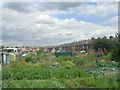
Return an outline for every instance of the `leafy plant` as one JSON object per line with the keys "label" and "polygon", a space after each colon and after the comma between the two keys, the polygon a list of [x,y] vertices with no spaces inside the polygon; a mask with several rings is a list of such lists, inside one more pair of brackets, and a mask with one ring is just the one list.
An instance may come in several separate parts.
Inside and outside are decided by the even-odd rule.
{"label": "leafy plant", "polygon": [[26,62],[32,62],[33,61],[33,57],[31,56],[26,56],[25,59]]}

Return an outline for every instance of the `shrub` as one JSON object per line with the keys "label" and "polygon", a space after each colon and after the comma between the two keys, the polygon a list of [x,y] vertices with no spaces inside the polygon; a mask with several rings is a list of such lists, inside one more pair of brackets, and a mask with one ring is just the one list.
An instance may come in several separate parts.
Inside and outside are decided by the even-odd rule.
{"label": "shrub", "polygon": [[101,57],[99,58],[105,60],[106,61],[110,61],[112,57],[112,53],[108,53],[108,54]]}
{"label": "shrub", "polygon": [[58,63],[58,65],[66,67],[74,67],[75,65],[76,64],[71,61],[63,61],[65,62]]}
{"label": "shrub", "polygon": [[33,57],[31,56],[26,56],[25,59],[26,62],[32,62],[33,61]]}
{"label": "shrub", "polygon": [[77,59],[73,60],[76,64],[77,65],[83,65],[86,60],[85,58],[75,58]]}

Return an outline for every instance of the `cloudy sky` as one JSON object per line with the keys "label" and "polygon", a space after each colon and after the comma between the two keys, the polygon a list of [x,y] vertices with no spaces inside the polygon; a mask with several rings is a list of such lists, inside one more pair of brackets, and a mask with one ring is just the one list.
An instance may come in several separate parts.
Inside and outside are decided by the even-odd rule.
{"label": "cloudy sky", "polygon": [[100,37],[113,35],[118,32],[118,3],[116,2],[98,2],[100,3],[92,2],[2,2],[4,3],[0,3],[0,10],[2,10],[2,15],[0,19],[2,21],[2,25],[1,23],[0,26],[2,29],[2,39],[0,37],[0,42],[2,40],[2,44],[6,46],[15,46],[20,45],[18,46],[29,45],[39,46],[44,45],[53,45],[78,41],[86,39],[90,39],[92,37]]}

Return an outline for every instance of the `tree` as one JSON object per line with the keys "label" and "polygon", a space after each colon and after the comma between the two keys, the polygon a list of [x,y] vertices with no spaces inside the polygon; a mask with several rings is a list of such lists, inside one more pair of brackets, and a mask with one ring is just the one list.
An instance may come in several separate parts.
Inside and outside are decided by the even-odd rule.
{"label": "tree", "polygon": [[103,54],[106,54],[112,50],[112,43],[113,45],[112,40],[105,38],[97,38],[99,39],[95,39],[93,42],[93,49],[96,49],[94,50],[99,51],[101,49],[103,52]]}
{"label": "tree", "polygon": [[113,38],[113,36],[111,36],[108,38],[112,40]]}
{"label": "tree", "polygon": [[115,35],[119,43],[120,43],[120,34],[118,33]]}
{"label": "tree", "polygon": [[30,56],[26,56],[25,59],[26,62],[32,62],[33,60],[32,56],[28,55]]}
{"label": "tree", "polygon": [[117,61],[119,61],[120,59],[120,34],[118,33],[115,35],[117,40],[115,41],[114,46],[112,53],[112,60]]}

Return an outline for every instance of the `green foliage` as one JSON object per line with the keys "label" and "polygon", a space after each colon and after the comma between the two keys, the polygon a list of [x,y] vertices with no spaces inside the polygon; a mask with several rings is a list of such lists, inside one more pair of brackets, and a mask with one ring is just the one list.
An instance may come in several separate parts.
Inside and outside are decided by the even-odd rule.
{"label": "green foliage", "polygon": [[97,38],[99,39],[95,39],[93,44],[93,48],[97,51],[99,49],[104,49],[104,48],[109,51],[110,51],[113,45],[113,41],[109,39],[105,38]]}
{"label": "green foliage", "polygon": [[112,53],[108,53],[107,55],[104,55],[100,57],[101,60],[110,61],[111,61],[112,55]]}
{"label": "green foliage", "polygon": [[101,77],[103,76],[97,78],[97,79],[94,77],[90,77],[84,78],[78,77],[74,79],[57,79],[57,78],[42,80],[14,80],[10,81],[12,80],[5,81],[7,80],[3,80],[3,88],[14,88],[12,87],[17,88],[68,88],[68,90],[71,88],[102,88],[100,89],[105,88],[110,88],[116,90],[118,90],[118,83],[116,81],[116,77],[112,76],[114,77]]}
{"label": "green foliage", "polygon": [[120,43],[120,33],[118,33],[115,35],[119,43]]}
{"label": "green foliage", "polygon": [[120,34],[118,33],[117,32],[115,40],[116,39],[115,41],[114,39],[114,44],[112,52],[112,58],[110,58],[114,61],[117,61],[117,63],[120,59]]}
{"label": "green foliage", "polygon": [[35,53],[37,54],[42,54],[42,50],[41,52],[40,50]]}
{"label": "green foliage", "polygon": [[86,59],[82,57],[81,58],[79,57],[80,58],[77,57],[75,58],[73,58],[73,62],[77,63],[75,64],[79,66],[79,65],[83,65],[86,61]]}
{"label": "green foliage", "polygon": [[[107,55],[103,55],[98,62],[98,66],[96,68],[95,59],[96,59],[94,54],[90,54],[86,55],[82,54],[78,54],[73,56],[66,56],[68,57],[62,56],[58,57],[54,57],[53,53],[48,53],[44,54],[41,52],[37,52],[37,55],[29,55],[22,60],[20,61],[16,61],[12,63],[6,65],[4,66],[3,64],[2,73],[3,87],[8,88],[51,88],[94,88],[118,88],[116,75],[115,77],[114,75],[108,73],[107,75],[105,72],[101,72],[102,70],[107,71],[107,70],[103,69],[105,68],[109,69],[112,68],[116,70],[118,63],[115,61],[110,61],[109,59],[111,58],[112,54],[113,53],[108,53]],[[52,66],[56,64],[57,62],[58,68],[51,68]],[[65,68],[67,67],[73,67],[71,68]]]}
{"label": "green foliage", "polygon": [[26,62],[32,62],[33,61],[33,57],[30,55],[28,56],[26,56],[25,59]]}
{"label": "green foliage", "polygon": [[87,56],[82,56],[76,57],[78,56],[66,57],[57,57],[57,61],[61,63],[59,64],[62,64],[62,66],[65,66],[65,63],[67,67],[68,66],[71,65],[66,63],[68,61],[71,62],[75,63],[75,66],[81,66],[82,65],[92,67],[96,66],[94,62],[95,58],[95,56],[93,55],[89,55]]}
{"label": "green foliage", "polygon": [[57,57],[56,60],[60,62],[67,61],[71,61],[72,60],[70,56],[69,57],[59,56],[61,57]]}
{"label": "green foliage", "polygon": [[58,65],[66,67],[71,67],[71,68],[75,66],[75,65],[76,64],[71,61],[66,61],[58,63]]}
{"label": "green foliage", "polygon": [[103,38],[99,38],[94,40],[93,45],[93,50],[94,48],[97,52],[99,49],[102,49],[104,54],[105,54],[105,50],[103,49],[105,49],[109,52],[107,53],[111,52],[110,53],[108,56],[107,55],[105,59],[107,59],[108,57],[109,60],[118,61],[120,60],[120,34],[117,33],[116,36],[116,38],[109,38],[111,39]]}
{"label": "green foliage", "polygon": [[117,62],[113,61],[111,62],[103,60],[101,60],[98,62],[98,66],[103,67],[108,69],[117,67],[118,66]]}
{"label": "green foliage", "polygon": [[110,58],[114,61],[118,61],[116,62],[120,61],[120,44],[118,43],[114,48],[112,52],[112,58]]}
{"label": "green foliage", "polygon": [[82,70],[81,70],[78,68],[71,69],[63,68],[54,69],[46,68],[32,67],[25,67],[23,68],[11,68],[10,70],[8,69],[4,69],[3,74],[2,72],[3,77],[2,78],[6,80],[7,79],[11,79],[11,73],[12,75],[12,79],[15,80],[19,80],[24,79],[29,80],[38,79],[42,80],[40,79],[51,79],[53,77],[60,78],[58,79],[63,78],[74,78],[84,76],[88,74],[84,71]]}

